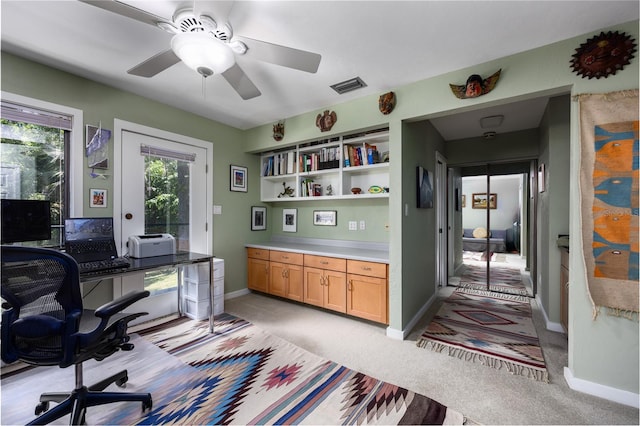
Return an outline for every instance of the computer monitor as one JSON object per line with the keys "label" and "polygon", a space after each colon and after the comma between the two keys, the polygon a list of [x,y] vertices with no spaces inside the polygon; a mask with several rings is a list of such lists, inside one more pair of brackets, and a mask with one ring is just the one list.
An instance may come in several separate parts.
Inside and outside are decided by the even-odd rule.
{"label": "computer monitor", "polygon": [[0,205],[1,226],[0,237],[2,244],[47,240],[51,240],[51,219],[50,200],[2,199]]}

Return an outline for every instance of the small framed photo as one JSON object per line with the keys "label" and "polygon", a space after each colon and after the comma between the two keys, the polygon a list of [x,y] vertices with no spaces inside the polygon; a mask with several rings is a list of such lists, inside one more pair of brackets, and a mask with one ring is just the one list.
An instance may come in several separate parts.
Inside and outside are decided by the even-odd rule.
{"label": "small framed photo", "polygon": [[315,210],[313,213],[313,224],[319,226],[336,226],[337,222],[337,211]]}
{"label": "small framed photo", "polygon": [[107,208],[107,189],[90,189],[90,207],[95,208],[93,207],[100,208]]}
{"label": "small framed photo", "polygon": [[297,209],[283,209],[283,232],[297,232]]}
{"label": "small framed photo", "polygon": [[230,190],[238,192],[247,192],[247,167],[240,166],[234,165],[230,165]]}
{"label": "small framed photo", "polygon": [[252,206],[251,209],[251,230],[254,231],[266,230],[266,207]]}

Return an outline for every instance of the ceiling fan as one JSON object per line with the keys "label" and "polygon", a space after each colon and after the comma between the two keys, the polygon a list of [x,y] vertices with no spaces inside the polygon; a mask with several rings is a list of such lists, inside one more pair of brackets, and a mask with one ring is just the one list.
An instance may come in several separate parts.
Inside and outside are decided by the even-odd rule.
{"label": "ceiling fan", "polygon": [[246,100],[259,96],[261,92],[249,78],[235,60],[235,55],[249,55],[255,59],[315,74],[319,66],[321,55],[314,53],[245,37],[241,40],[233,37],[233,30],[229,23],[220,24],[207,14],[196,14],[194,9],[188,8],[178,9],[174,14],[171,21],[134,7],[114,0],[79,0],[82,2],[162,29],[174,35],[171,41],[171,48],[159,53],[128,70],[127,73],[143,77],[151,77],[181,61],[204,77],[208,77],[214,74],[221,74],[240,96]]}

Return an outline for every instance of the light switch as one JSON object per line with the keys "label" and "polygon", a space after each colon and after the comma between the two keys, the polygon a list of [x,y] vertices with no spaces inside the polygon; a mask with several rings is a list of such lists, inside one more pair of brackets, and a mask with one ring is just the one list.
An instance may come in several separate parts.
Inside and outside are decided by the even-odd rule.
{"label": "light switch", "polygon": [[220,205],[214,205],[213,208],[213,214],[216,215],[221,215],[222,213],[222,206]]}

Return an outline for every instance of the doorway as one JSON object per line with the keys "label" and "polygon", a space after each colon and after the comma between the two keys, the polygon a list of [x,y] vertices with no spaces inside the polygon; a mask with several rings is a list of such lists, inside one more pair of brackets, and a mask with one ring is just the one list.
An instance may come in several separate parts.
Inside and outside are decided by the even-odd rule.
{"label": "doorway", "polygon": [[516,295],[533,296],[535,291],[529,268],[527,247],[531,238],[528,218],[531,207],[528,188],[529,162],[508,164],[487,164],[480,166],[460,168],[459,208],[454,211],[460,215],[452,222],[459,224],[459,232],[455,233],[455,238],[461,239],[455,246],[460,248],[460,264],[455,270],[455,275],[449,280],[449,284],[481,291],[488,291]]}
{"label": "doorway", "polygon": [[[212,188],[207,175],[207,166],[211,161],[212,144],[147,128],[142,129],[128,122],[120,129],[116,129],[120,170],[116,175],[120,177],[118,203],[114,205],[114,215],[119,218],[116,231],[122,253],[127,253],[128,236],[148,234],[170,234],[175,240],[176,250],[211,254],[210,208]],[[143,273],[127,275],[114,284],[114,293],[142,289],[150,291],[150,297],[138,302],[137,308],[148,311],[149,315],[144,317],[145,321],[179,311],[177,292],[181,277],[177,267]]]}

